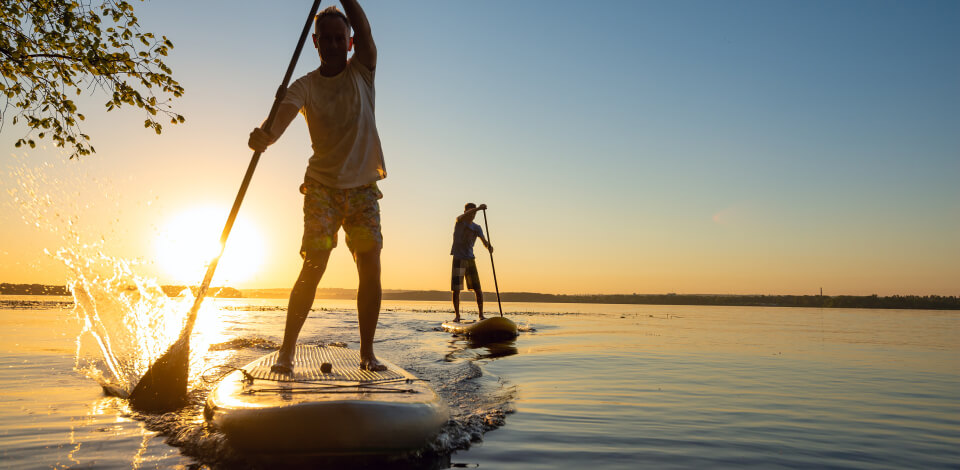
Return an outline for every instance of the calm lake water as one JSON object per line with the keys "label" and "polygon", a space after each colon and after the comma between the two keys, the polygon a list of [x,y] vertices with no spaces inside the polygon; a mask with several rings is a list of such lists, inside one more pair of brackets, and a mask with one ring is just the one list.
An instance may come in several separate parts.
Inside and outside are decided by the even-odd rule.
{"label": "calm lake water", "polygon": [[[487,345],[474,344],[438,330],[440,322],[453,316],[447,303],[386,301],[377,335],[377,353],[429,381],[450,405],[453,419],[424,453],[395,462],[366,464],[376,468],[584,469],[793,467],[810,468],[960,468],[960,313],[935,311],[571,304],[508,304],[504,309],[524,330],[514,342]],[[82,328],[69,298],[0,296],[0,468],[276,468],[280,463],[245,458],[202,420],[202,401],[225,366],[241,366],[277,347],[282,334],[285,300],[209,299],[198,327],[196,344],[209,344],[195,370],[193,405],[177,413],[147,417],[130,411],[122,399],[105,396],[97,382],[75,368],[97,364],[77,341]],[[320,300],[305,327],[300,340],[314,344],[341,342],[357,349],[356,312],[352,302]]]}

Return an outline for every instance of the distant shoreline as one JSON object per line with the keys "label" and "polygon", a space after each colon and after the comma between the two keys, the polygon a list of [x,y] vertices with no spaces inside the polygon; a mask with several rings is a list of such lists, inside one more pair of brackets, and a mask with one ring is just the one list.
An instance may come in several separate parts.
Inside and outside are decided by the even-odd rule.
{"label": "distant shoreline", "polygon": [[[787,307],[832,308],[912,309],[941,310],[960,310],[960,296],[898,296],[851,296],[847,295],[831,296],[807,295],[718,295],[672,294],[569,295],[520,292],[505,292],[500,295],[501,302],[524,303],[532,302],[547,303],[585,303],[610,304],[667,305],[756,306]],[[230,298],[288,298],[289,288],[263,289],[237,289],[229,287],[210,287],[208,296]],[[66,286],[1,283],[0,295],[50,295],[67,296],[71,295]],[[383,294],[383,300],[449,301],[452,294],[448,291],[398,290],[386,289]],[[317,299],[333,299],[352,300],[356,298],[356,289],[320,288],[317,292]],[[187,286],[161,286],[168,296],[175,296],[184,291]],[[489,304],[497,301],[495,293],[486,292],[483,299]],[[462,301],[474,301],[473,293],[468,291],[462,294]]]}

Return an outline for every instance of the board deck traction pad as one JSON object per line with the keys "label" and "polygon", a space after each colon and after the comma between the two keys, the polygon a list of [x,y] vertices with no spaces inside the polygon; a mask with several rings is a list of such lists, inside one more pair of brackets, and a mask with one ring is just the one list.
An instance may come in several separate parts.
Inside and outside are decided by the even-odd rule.
{"label": "board deck traction pad", "polygon": [[[409,377],[396,370],[396,366],[387,361],[380,360],[388,368],[383,371],[369,371],[360,369],[360,359],[359,352],[342,347],[301,345],[297,345],[295,349],[293,374],[283,374],[272,372],[271,367],[276,361],[279,352],[274,352],[243,368],[254,379],[282,382],[379,382],[408,379]],[[332,366],[331,373],[321,373],[321,365],[325,362],[330,363]]]}

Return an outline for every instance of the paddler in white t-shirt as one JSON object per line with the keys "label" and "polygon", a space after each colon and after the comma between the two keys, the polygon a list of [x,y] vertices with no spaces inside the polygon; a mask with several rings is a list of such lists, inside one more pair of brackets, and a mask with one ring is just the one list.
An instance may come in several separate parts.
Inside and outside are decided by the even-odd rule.
{"label": "paddler in white t-shirt", "polygon": [[[340,227],[344,228],[346,243],[354,258],[359,276],[357,302],[360,337],[361,369],[376,371],[387,368],[375,357],[373,346],[381,304],[381,273],[380,256],[382,241],[378,200],[383,197],[376,183],[387,176],[374,114],[375,92],[374,83],[377,51],[366,16],[356,0],[340,0],[346,14],[331,5],[317,15],[313,40],[321,61],[319,68],[296,80],[288,89],[269,130],[257,128],[250,133],[249,146],[254,150],[263,151],[280,137],[299,112],[306,118],[313,149],[300,190],[304,195],[304,230],[300,252],[304,261],[298,278],[290,295],[283,342],[273,370],[279,373],[292,374],[297,338],[313,303],[317,287],[325,270],[331,251],[337,244],[337,233]],[[355,52],[349,60],[347,56],[350,49]],[[351,26],[355,36],[350,36]]]}

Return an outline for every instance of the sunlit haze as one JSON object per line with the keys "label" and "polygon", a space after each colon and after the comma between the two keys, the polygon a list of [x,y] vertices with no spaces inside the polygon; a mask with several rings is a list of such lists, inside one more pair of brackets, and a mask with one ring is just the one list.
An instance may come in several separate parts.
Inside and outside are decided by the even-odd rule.
{"label": "sunlit haze", "polygon": [[[195,284],[203,275],[209,262],[220,253],[219,238],[228,214],[228,207],[205,207],[199,206],[190,208],[164,223],[156,241],[156,259],[166,273],[179,282],[186,284]],[[233,226],[223,254],[218,262],[218,274],[213,279],[222,282],[245,282],[255,275],[263,264],[265,243],[255,226],[246,218],[239,218]]]}
{"label": "sunlit haze", "polygon": [[[960,19],[960,2],[564,1],[363,1],[378,47],[376,114],[389,177],[382,181],[383,288],[448,290],[452,225],[466,202],[486,203],[500,290],[573,294],[656,293],[803,294],[960,295]],[[46,140],[26,152],[12,145],[26,130],[6,120],[0,132],[0,221],[0,282],[65,284],[68,272],[49,255],[66,243],[101,244],[104,253],[137,261],[136,270],[165,284],[198,284],[252,153],[246,146],[248,133],[266,117],[310,2],[194,2],[167,0],[134,4],[143,30],[169,36],[175,46],[167,60],[187,94],[172,104],[187,120],[156,135],[143,127],[144,115],[132,109],[105,112],[101,93],[77,97],[97,154],[69,162]],[[290,288],[299,272],[302,221],[300,185],[311,149],[304,121],[299,117],[261,159],[214,282],[241,288]],[[356,288],[357,273],[341,235],[321,287]],[[13,199],[28,196],[34,199],[52,195],[41,224]],[[30,196],[16,169],[50,163]],[[295,78],[319,66],[316,50],[307,46],[300,59]],[[477,244],[478,265],[485,286],[493,286],[488,253]]]}

